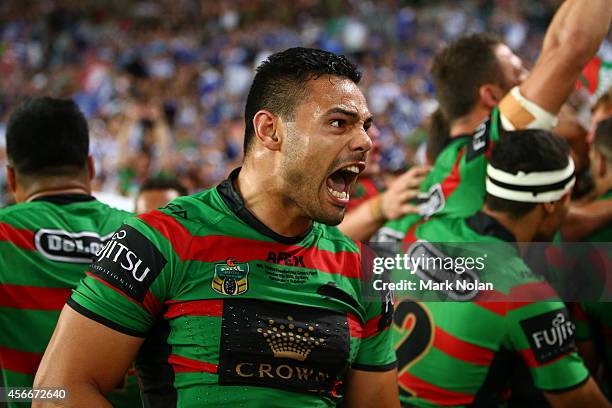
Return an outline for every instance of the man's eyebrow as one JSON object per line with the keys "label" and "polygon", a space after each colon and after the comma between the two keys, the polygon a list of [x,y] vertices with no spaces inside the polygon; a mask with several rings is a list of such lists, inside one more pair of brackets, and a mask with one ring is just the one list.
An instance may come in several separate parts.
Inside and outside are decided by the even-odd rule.
{"label": "man's eyebrow", "polygon": [[[355,111],[350,111],[342,108],[336,107],[327,111],[325,114],[326,115],[337,113],[349,116],[354,120],[358,120],[359,118],[359,114]],[[373,117],[370,115],[365,119],[364,123],[368,123],[373,121]]]}

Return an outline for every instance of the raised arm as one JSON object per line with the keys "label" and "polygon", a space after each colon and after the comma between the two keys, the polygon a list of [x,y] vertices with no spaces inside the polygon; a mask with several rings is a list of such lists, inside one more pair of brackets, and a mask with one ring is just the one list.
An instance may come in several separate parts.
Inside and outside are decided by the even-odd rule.
{"label": "raised arm", "polygon": [[134,358],[144,339],[123,334],[83,316],[68,306],[65,306],[37,373],[33,388],[50,387],[67,389],[68,400],[52,403],[35,402],[31,405],[35,408],[58,407],[66,408],[91,407],[112,407],[105,397],[121,381]]}
{"label": "raised arm", "polygon": [[520,86],[520,93],[527,99],[551,114],[556,114],[575,87],[576,80],[584,67],[597,51],[609,28],[612,16],[612,2],[608,0],[567,0],[561,6],[554,16],[545,36],[540,56],[529,76]]}

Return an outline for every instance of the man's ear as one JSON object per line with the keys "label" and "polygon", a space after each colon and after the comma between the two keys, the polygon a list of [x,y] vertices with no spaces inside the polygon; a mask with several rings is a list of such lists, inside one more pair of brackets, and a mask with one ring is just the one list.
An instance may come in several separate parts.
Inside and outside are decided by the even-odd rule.
{"label": "man's ear", "polygon": [[280,119],[278,116],[266,110],[260,110],[253,116],[253,124],[256,138],[268,149],[275,151],[280,150],[282,137],[279,127]]}
{"label": "man's ear", "polygon": [[95,169],[94,160],[92,156],[93,155],[88,155],[88,163],[87,161],[89,176],[89,180],[93,180],[96,174]]}
{"label": "man's ear", "polygon": [[498,85],[490,84],[484,84],[479,87],[479,95],[480,101],[488,110],[492,109],[499,104],[503,96],[501,90]]}
{"label": "man's ear", "polygon": [[11,166],[6,164],[7,183],[10,190],[14,195],[15,192],[17,187],[16,182],[16,178],[15,169]]}

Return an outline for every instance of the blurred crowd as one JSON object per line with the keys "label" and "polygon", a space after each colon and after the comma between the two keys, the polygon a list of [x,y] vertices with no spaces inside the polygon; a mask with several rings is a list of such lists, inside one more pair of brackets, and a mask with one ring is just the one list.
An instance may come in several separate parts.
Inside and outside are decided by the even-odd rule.
{"label": "blurred crowd", "polygon": [[[530,65],[537,55],[547,23],[560,1],[498,0],[436,1],[403,0],[366,1],[360,0],[234,1],[188,0],[134,1],[130,0],[54,1],[7,0],[0,2],[0,167],[5,168],[4,131],[9,113],[25,97],[44,94],[75,99],[89,120],[92,150],[97,170],[95,189],[102,195],[132,197],[147,178],[154,176],[175,176],[192,192],[214,185],[241,162],[244,100],[256,66],[271,53],[294,46],[315,47],[349,55],[365,73],[361,84],[380,132],[381,170],[396,173],[424,160],[425,122],[436,107],[429,70],[434,53],[442,44],[462,34],[487,30],[498,34]],[[11,202],[2,170],[0,174],[0,206]]]}

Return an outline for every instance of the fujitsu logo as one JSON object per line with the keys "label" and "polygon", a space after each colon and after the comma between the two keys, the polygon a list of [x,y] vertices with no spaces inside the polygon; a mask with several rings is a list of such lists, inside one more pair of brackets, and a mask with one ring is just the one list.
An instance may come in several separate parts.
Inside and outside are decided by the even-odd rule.
{"label": "fujitsu logo", "polygon": [[544,344],[551,347],[559,346],[563,346],[565,342],[573,336],[575,326],[573,324],[568,318],[567,320],[563,313],[559,313],[552,319],[552,328],[532,333],[532,337],[535,344],[538,349],[542,348]]}
{"label": "fujitsu logo", "polygon": [[99,252],[96,253],[95,263],[107,259],[118,264],[125,270],[132,273],[133,278],[142,283],[150,271],[150,267],[142,265],[143,261],[139,258],[137,254],[130,250],[129,248],[118,241],[126,237],[127,233],[125,230],[120,230],[113,235],[111,240],[106,243]]}

